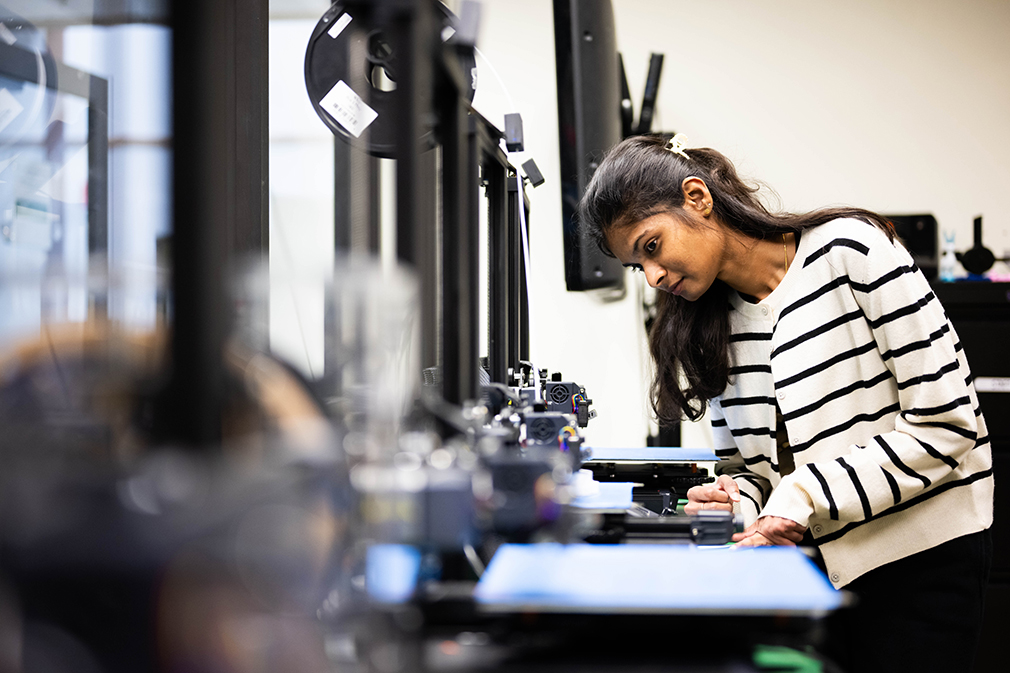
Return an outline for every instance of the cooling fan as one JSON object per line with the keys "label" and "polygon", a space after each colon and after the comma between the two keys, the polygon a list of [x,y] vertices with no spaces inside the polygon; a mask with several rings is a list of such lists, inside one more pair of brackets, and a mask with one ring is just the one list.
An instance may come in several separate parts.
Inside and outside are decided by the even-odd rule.
{"label": "cooling fan", "polygon": [[558,405],[570,404],[571,394],[566,384],[555,384],[550,386],[548,396],[551,402]]}
{"label": "cooling fan", "polygon": [[558,434],[565,423],[564,419],[557,419],[553,417],[540,417],[533,420],[527,424],[528,431],[527,434],[528,441],[532,439],[539,443],[552,443],[557,441]]}

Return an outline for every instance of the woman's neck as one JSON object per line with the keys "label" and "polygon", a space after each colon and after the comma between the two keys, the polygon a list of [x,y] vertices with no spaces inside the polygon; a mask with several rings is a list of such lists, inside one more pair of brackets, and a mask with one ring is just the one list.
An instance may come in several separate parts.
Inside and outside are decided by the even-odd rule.
{"label": "woman's neck", "polygon": [[777,234],[763,240],[741,235],[728,238],[727,252],[722,269],[717,277],[742,295],[753,297],[759,301],[764,300],[779,284],[786,274],[788,265],[792,264],[795,253],[795,240],[793,234],[789,233],[783,236]]}

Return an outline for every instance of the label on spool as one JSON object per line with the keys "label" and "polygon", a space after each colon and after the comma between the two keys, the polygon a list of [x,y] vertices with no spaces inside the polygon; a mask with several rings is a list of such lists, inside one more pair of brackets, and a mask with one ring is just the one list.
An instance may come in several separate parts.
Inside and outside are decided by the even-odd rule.
{"label": "label on spool", "polygon": [[335,21],[328,31],[328,35],[332,38],[337,38],[338,36],[351,21],[351,15],[345,12]]}
{"label": "label on spool", "polygon": [[340,79],[320,102],[320,106],[337,122],[350,133],[356,137],[360,137],[361,133],[377,118],[378,113],[364,102],[344,81]]}

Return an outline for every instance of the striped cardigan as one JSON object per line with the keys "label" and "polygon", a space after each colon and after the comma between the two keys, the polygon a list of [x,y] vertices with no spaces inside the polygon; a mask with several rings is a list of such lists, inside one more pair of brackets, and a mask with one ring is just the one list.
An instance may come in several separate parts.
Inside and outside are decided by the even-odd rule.
{"label": "striped cardigan", "polygon": [[[822,554],[831,582],[838,589],[867,571],[966,534],[986,529],[991,524],[993,487],[991,449],[962,347],[937,298],[903,246],[891,243],[880,229],[858,220],[840,219],[803,231],[794,262],[777,288],[764,300],[754,305],[731,293],[731,371],[729,387],[710,404],[716,453],[723,459],[718,472],[732,475],[743,493],[739,509],[748,525],[759,516],[774,515],[808,526]],[[776,401],[781,410],[795,461],[794,473],[779,475],[776,443]]]}

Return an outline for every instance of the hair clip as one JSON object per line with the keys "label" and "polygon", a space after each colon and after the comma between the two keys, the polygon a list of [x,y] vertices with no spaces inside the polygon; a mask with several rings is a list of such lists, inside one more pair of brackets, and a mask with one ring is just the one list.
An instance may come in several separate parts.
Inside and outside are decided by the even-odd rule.
{"label": "hair clip", "polygon": [[665,149],[673,153],[678,154],[684,158],[690,160],[690,158],[684,150],[688,138],[683,133],[678,133],[670,139],[664,148]]}

